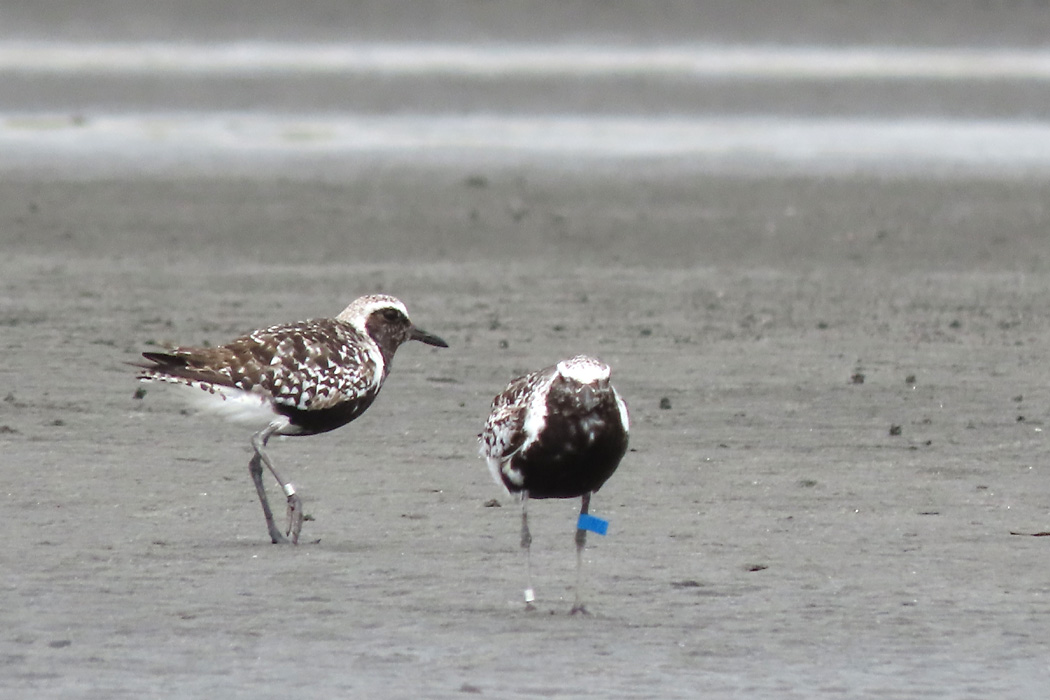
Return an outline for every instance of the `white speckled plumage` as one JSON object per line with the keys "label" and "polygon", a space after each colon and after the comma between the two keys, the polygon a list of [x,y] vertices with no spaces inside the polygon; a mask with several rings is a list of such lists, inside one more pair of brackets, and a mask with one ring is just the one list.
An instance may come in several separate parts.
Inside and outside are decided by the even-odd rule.
{"label": "white speckled plumage", "polygon": [[550,367],[515,379],[493,401],[490,414],[479,440],[479,453],[483,457],[494,480],[510,496],[507,480],[519,491],[524,481],[520,472],[509,469],[510,459],[537,439],[546,421],[546,394],[556,375],[555,367]]}
{"label": "white speckled plumage", "polygon": [[[529,554],[532,540],[528,526],[527,503],[532,498],[581,498],[581,515],[587,514],[591,497],[615,471],[627,450],[630,422],[625,402],[610,382],[611,371],[608,365],[594,358],[580,355],[515,379],[493,401],[491,411],[479,439],[479,453],[485,460],[494,480],[509,493],[517,493],[522,499],[522,548]],[[587,531],[580,525],[577,530],[577,576],[576,599],[571,612],[586,612],[581,600],[580,574]],[[534,594],[530,565],[525,597],[527,609],[533,609]]]}
{"label": "white speckled plumage", "polygon": [[265,425],[253,438],[255,453],[251,467],[273,541],[285,541],[275,529],[259,476],[263,461],[298,508],[298,499],[292,487],[279,476],[262,450],[271,435],[310,435],[333,430],[357,418],[373,402],[389,372],[391,361],[397,348],[410,339],[445,348],[446,342],[413,326],[402,301],[388,295],[370,295],[356,299],[335,318],[311,320],[259,329],[219,347],[177,347],[170,351],[142,353],[149,362],[139,364],[139,379],[175,384],[195,390],[198,401],[228,418]]}
{"label": "white speckled plumage", "polygon": [[[386,309],[395,309],[410,328],[405,305],[395,298],[383,295],[370,295],[356,300],[334,319],[317,319],[256,330],[223,346],[213,348],[181,347],[166,353],[151,353],[146,356],[156,363],[140,372],[140,379],[183,384],[205,390],[204,405],[236,419],[249,420],[264,415],[255,411],[230,411],[229,402],[251,405],[255,396],[277,416],[284,409],[306,412],[319,412],[339,406],[372,402],[389,372],[388,359],[366,327],[371,316]],[[301,434],[317,432],[292,420],[276,434]],[[166,362],[158,362],[155,357],[163,357]],[[396,346],[385,353],[391,356]]]}
{"label": "white speckled plumage", "polygon": [[[600,430],[622,430],[625,440],[629,432],[630,422],[626,404],[615,388],[609,382],[611,371],[608,365],[593,357],[579,355],[515,379],[493,401],[490,414],[479,439],[479,453],[485,460],[494,480],[508,492],[522,492],[525,480],[522,459],[549,428],[548,399],[556,381],[595,388],[604,393],[615,406],[619,424],[604,426],[608,419],[603,416]],[[553,418],[558,421],[595,422],[595,417],[585,411],[578,415],[560,415]]]}

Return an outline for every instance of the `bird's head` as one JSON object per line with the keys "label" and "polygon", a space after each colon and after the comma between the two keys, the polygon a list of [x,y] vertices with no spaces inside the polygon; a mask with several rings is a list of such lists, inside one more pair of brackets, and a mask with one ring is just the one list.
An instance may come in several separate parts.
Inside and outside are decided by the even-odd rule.
{"label": "bird's head", "polygon": [[572,358],[560,361],[556,366],[558,373],[564,378],[582,385],[587,385],[595,387],[602,387],[608,384],[611,373],[610,367],[596,358],[584,355],[579,355]]}
{"label": "bird's head", "polygon": [[410,320],[405,305],[397,298],[387,295],[366,295],[355,300],[337,316],[337,320],[347,323],[370,337],[382,348],[391,352],[406,341],[416,340],[433,346],[447,348],[448,344],[438,336],[431,334],[416,326]]}

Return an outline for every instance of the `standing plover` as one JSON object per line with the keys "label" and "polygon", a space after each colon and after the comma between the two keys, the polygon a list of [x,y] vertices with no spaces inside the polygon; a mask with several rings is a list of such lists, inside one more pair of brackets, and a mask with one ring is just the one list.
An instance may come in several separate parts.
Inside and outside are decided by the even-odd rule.
{"label": "standing plover", "polygon": [[[412,339],[438,347],[448,347],[444,340],[412,325],[403,302],[388,295],[368,295],[358,298],[333,319],[318,319],[257,330],[219,347],[178,347],[168,352],[144,352],[149,363],[140,363],[139,380],[168,382],[198,389],[193,395],[204,400],[204,405],[232,419],[266,425],[250,438],[254,452],[249,467],[273,543],[298,542],[303,520],[302,501],[292,485],[280,476],[264,449],[271,435],[312,435],[336,429],[359,417],[373,402],[389,372],[394,353],[401,344]],[[288,526],[284,534],[275,525],[261,478],[264,463],[285,492],[288,505]]]}
{"label": "standing plover", "polygon": [[533,609],[530,554],[531,536],[528,526],[527,505],[529,499],[581,497],[582,503],[575,538],[577,554],[576,591],[572,613],[586,612],[581,597],[581,570],[587,530],[594,529],[592,522],[605,523],[588,515],[591,494],[599,489],[617,468],[628,447],[629,417],[625,403],[611,383],[609,366],[594,358],[580,355],[513,380],[493,401],[491,413],[479,438],[479,452],[485,459],[495,481],[509,492],[520,495],[522,506],[521,545],[526,552],[528,578],[525,598],[527,609]]}

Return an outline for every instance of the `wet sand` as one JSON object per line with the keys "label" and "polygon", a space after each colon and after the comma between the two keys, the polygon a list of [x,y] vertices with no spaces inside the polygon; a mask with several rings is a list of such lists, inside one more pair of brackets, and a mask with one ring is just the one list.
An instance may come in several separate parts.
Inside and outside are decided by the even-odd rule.
{"label": "wet sand", "polygon": [[[448,168],[366,171],[340,182],[254,179],[85,181],[8,177],[0,217],[6,240],[2,268],[3,390],[0,412],[8,541],[4,549],[5,631],[0,641],[6,691],[64,697],[231,696],[576,697],[1038,697],[1047,684],[1048,539],[1014,534],[1050,531],[1044,437],[1048,380],[1047,183],[787,178],[560,176],[543,169]],[[248,431],[192,414],[158,386],[137,400],[128,362],[157,343],[218,342],[263,324],[336,313],[351,297],[378,289],[403,298],[417,322],[451,342],[449,351],[406,345],[378,402],[359,421],[330,435],[277,441],[271,453],[301,491],[310,517],[299,548],[270,546],[247,472]],[[593,352],[610,362],[635,419],[630,454],[592,505],[612,525],[608,538],[593,537],[585,560],[591,617],[570,617],[575,502],[538,502],[532,510],[539,613],[523,612],[517,507],[485,507],[498,493],[473,445],[492,396],[512,375],[576,352]]]}
{"label": "wet sand", "polygon": [[[7,539],[0,555],[0,696],[81,698],[210,697],[536,698],[1044,698],[1050,685],[1050,537],[1050,492],[1045,440],[1050,392],[1049,169],[1026,173],[714,166],[706,161],[296,154],[293,158],[200,154],[168,161],[28,150],[0,153],[0,466]],[[0,12],[1,38],[77,41],[384,40],[655,43],[666,41],[982,46],[1042,46],[1050,15],[1036,3],[836,3],[799,1],[789,13],[771,1],[740,14],[737,3],[709,3],[700,22],[685,3],[668,3],[661,14],[635,3],[569,2],[543,13],[534,4],[450,3],[436,16],[428,3],[340,3],[261,4],[8,2]],[[150,80],[8,73],[0,76],[0,110],[71,114],[158,110],[350,110],[378,114],[435,110],[656,114],[666,110],[722,114],[1043,119],[1042,83],[770,82],[563,81],[557,85],[406,80]],[[249,430],[194,413],[161,386],[139,390],[129,365],[142,351],[172,343],[218,343],[267,324],[335,314],[357,295],[380,290],[403,298],[416,322],[449,341],[451,349],[404,346],[379,399],[360,420],[328,435],[272,441],[270,453],[303,495],[308,516],[300,547],[271,546],[247,471]],[[518,507],[500,496],[474,446],[492,397],[511,377],[581,351],[605,358],[633,414],[631,452],[591,504],[611,533],[590,538],[584,573],[591,616],[571,616],[576,501],[536,502],[530,507],[538,612],[524,612]]]}

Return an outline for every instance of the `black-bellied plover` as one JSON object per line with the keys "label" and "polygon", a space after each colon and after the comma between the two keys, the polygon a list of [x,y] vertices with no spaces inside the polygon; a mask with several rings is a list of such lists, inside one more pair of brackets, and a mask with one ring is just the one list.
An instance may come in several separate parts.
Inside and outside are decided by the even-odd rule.
{"label": "black-bellied plover", "polygon": [[588,529],[603,533],[604,521],[588,515],[590,498],[616,470],[628,447],[629,417],[625,403],[611,383],[609,366],[594,358],[580,355],[513,380],[493,401],[491,413],[479,438],[481,456],[485,458],[495,481],[510,493],[519,494],[522,503],[521,546],[526,552],[528,578],[525,598],[527,609],[533,609],[534,594],[531,579],[531,535],[528,528],[527,505],[529,499],[582,497],[582,504],[575,537],[577,555],[576,590],[572,613],[586,612],[581,595],[582,556]]}
{"label": "black-bellied plover", "polygon": [[[406,341],[417,340],[433,346],[448,347],[445,341],[412,325],[403,302],[388,295],[368,295],[355,300],[335,318],[311,320],[257,330],[219,347],[177,347],[168,352],[144,352],[149,363],[138,364],[140,380],[168,382],[197,389],[193,395],[204,400],[204,405],[231,418],[265,425],[250,438],[254,452],[249,467],[273,543],[298,542],[303,520],[302,502],[294,487],[280,476],[264,449],[272,435],[313,435],[339,428],[361,415],[372,404],[389,372],[396,349]],[[261,476],[264,463],[286,494],[288,506],[288,526],[283,534],[275,524]]]}

